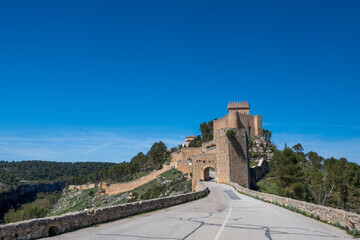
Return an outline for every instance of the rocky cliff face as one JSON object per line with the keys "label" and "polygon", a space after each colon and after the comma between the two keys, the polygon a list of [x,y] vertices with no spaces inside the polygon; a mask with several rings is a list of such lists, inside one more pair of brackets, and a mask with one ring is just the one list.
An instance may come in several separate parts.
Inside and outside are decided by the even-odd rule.
{"label": "rocky cliff face", "polygon": [[272,157],[273,157],[274,151],[272,147],[271,142],[266,139],[265,137],[261,136],[251,136],[249,140],[249,147],[250,159],[251,161],[256,163],[257,164],[262,159],[270,161]]}
{"label": "rocky cliff face", "polygon": [[7,192],[0,193],[0,223],[3,218],[5,213],[9,211],[9,209],[14,208],[18,208],[22,204],[30,202],[36,200],[36,193],[41,192],[46,192],[61,191],[65,188],[66,184],[65,182],[54,182],[56,183],[29,185],[22,185],[15,189],[13,189]]}

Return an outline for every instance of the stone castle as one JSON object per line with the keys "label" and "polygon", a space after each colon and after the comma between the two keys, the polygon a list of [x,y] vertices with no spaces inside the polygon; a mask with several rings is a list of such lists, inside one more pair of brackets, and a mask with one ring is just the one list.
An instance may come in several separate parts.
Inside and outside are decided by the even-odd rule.
{"label": "stone castle", "polygon": [[227,109],[228,114],[221,118],[213,121],[213,131],[214,137],[211,141],[203,143],[201,147],[188,147],[182,148],[179,152],[173,153],[171,162],[172,166],[185,173],[192,178],[192,187],[194,191],[198,180],[206,181],[210,179],[209,171],[211,167],[215,172],[215,178],[217,182],[234,182],[244,187],[249,188],[255,185],[257,178],[249,169],[249,159],[248,138],[251,136],[262,136],[262,116],[249,115],[250,106],[248,102],[229,102]]}
{"label": "stone castle", "polygon": [[[215,170],[215,178],[217,182],[235,182],[246,188],[255,188],[257,181],[269,170],[266,159],[269,159],[266,155],[272,154],[270,149],[270,153],[264,152],[257,152],[257,158],[258,166],[249,169],[249,149],[248,138],[255,139],[254,143],[259,146],[264,144],[264,137],[262,137],[262,120],[261,116],[249,115],[250,105],[246,102],[230,102],[227,107],[228,114],[219,119],[213,121],[213,140],[203,143],[201,147],[188,147],[190,142],[195,139],[195,135],[186,137],[181,150],[172,154],[171,166],[164,164],[163,168],[133,181],[120,183],[108,183],[104,182],[79,185],[70,185],[67,189],[81,189],[83,190],[98,187],[105,193],[112,195],[129,191],[146,183],[154,179],[160,174],[174,167],[180,171],[187,174],[189,178],[192,178],[192,189],[195,190],[198,180],[205,181],[210,180],[210,169]],[[234,132],[231,137],[228,136],[228,131]],[[257,150],[262,148],[255,146]]]}

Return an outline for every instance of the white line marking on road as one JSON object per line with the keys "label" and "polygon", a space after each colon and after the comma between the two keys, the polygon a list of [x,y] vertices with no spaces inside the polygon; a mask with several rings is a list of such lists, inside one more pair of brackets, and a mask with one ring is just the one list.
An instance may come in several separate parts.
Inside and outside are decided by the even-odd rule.
{"label": "white line marking on road", "polygon": [[228,220],[230,216],[232,211],[232,207],[230,207],[228,214],[222,225],[222,226],[218,232],[215,238],[214,239],[214,240],[218,240]]}

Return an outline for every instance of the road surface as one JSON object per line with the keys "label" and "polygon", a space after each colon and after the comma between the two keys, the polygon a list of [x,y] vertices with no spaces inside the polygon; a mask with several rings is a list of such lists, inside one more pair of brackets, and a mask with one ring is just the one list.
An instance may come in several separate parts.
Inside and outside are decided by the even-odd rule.
{"label": "road surface", "polygon": [[108,239],[113,239],[146,240],[150,239],[161,240],[176,240],[189,239],[200,240],[204,239],[225,240],[235,239],[278,240],[290,240],[304,239],[308,240],[317,239],[351,239],[353,238],[344,231],[334,227],[274,205],[257,200],[253,198],[240,194],[229,185],[207,182],[211,192],[206,198],[177,206],[116,221],[87,228],[50,238],[51,240],[60,239],[84,239],[88,240],[99,239],[103,240]]}

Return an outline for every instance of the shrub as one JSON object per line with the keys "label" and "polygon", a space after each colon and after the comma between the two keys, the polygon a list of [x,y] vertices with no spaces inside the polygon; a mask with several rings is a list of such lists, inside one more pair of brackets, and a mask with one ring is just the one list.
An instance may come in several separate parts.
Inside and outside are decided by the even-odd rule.
{"label": "shrub", "polygon": [[227,137],[230,138],[230,139],[235,137],[235,131],[232,129],[228,130],[226,132]]}

